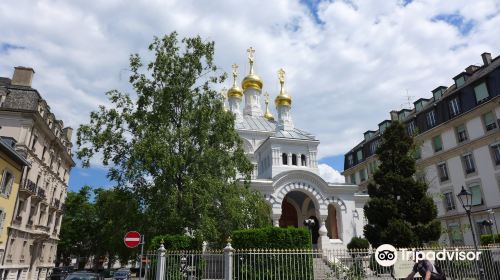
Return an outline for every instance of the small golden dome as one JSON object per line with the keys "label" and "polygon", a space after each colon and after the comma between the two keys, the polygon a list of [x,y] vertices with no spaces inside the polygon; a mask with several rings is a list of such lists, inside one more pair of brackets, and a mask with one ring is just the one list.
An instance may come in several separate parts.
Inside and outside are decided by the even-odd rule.
{"label": "small golden dome", "polygon": [[232,70],[233,78],[233,86],[228,90],[227,94],[228,98],[237,98],[241,100],[243,96],[243,90],[237,85],[236,80],[238,73],[237,74],[238,65],[234,64],[232,66],[233,72]]}
{"label": "small golden dome", "polygon": [[278,72],[278,77],[280,82],[280,86],[281,86],[279,95],[277,96],[275,100],[275,104],[277,107],[280,106],[286,106],[291,107],[292,101],[291,97],[287,94],[284,88],[285,76],[285,71],[281,68]]}
{"label": "small golden dome", "polygon": [[255,74],[254,75],[254,70],[253,66],[254,62],[254,56],[255,50],[251,47],[247,50],[250,68],[249,73],[242,81],[242,87],[244,91],[248,88],[253,88],[258,90],[262,90],[263,84],[263,83],[260,77]]}
{"label": "small golden dome", "polygon": [[274,120],[274,118],[270,111],[269,110],[269,94],[266,92],[264,95],[266,99],[265,100],[266,110],[264,116],[267,120],[272,121]]}

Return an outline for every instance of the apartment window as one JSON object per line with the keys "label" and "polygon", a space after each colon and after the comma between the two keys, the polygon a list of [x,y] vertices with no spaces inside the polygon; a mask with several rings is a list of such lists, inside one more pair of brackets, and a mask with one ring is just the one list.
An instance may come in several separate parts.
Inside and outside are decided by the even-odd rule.
{"label": "apartment window", "polygon": [[288,155],[286,153],[282,153],[282,164],[284,165],[288,165]]}
{"label": "apartment window", "polygon": [[443,162],[443,163],[438,164],[438,174],[441,182],[446,181],[449,179],[446,163]]}
{"label": "apartment window", "polygon": [[42,161],[45,160],[45,154],[47,150],[47,147],[45,146],[43,147],[42,158],[41,156]]}
{"label": "apartment window", "polygon": [[426,114],[427,126],[429,128],[431,128],[435,126],[436,124],[436,120],[435,113],[434,109]]}
{"label": "apartment window", "polygon": [[491,148],[492,153],[495,164],[496,165],[500,165],[500,143],[496,143],[490,146]]}
{"label": "apartment window", "polygon": [[456,128],[457,137],[458,143],[466,141],[468,138],[465,124],[463,125],[461,125]]}
{"label": "apartment window", "polygon": [[353,155],[351,154],[349,155],[348,156],[348,162],[349,166],[353,166],[354,162],[353,161]]}
{"label": "apartment window", "polygon": [[481,189],[479,185],[473,185],[469,187],[469,191],[472,193],[472,203],[471,201],[472,206],[482,205],[483,203],[483,201]]}
{"label": "apartment window", "polygon": [[372,141],[370,145],[370,151],[372,155],[375,154],[378,147],[378,140],[374,140],[376,141]]}
{"label": "apartment window", "polygon": [[350,176],[350,180],[351,184],[356,184],[356,178],[355,174],[351,174]]}
{"label": "apartment window", "polygon": [[478,103],[480,103],[486,100],[489,96],[487,88],[485,83],[484,82],[479,85],[475,87],[474,86],[474,91],[477,104]]}
{"label": "apartment window", "polygon": [[12,174],[12,173],[5,169],[2,176],[2,179],[0,187],[0,194],[9,195],[11,191],[14,179],[14,177]]}
{"label": "apartment window", "polygon": [[33,152],[37,151],[35,149],[36,142],[37,144],[38,136],[36,134],[33,136],[32,145],[31,143],[31,148],[33,151]]}
{"label": "apartment window", "polygon": [[410,121],[407,125],[407,132],[409,136],[413,136],[415,134],[416,130],[415,121]]}
{"label": "apartment window", "polygon": [[461,112],[460,108],[459,101],[458,97],[455,98],[450,100],[449,103],[449,107],[450,117],[458,116],[457,115]]}
{"label": "apartment window", "polygon": [[5,221],[6,213],[4,209],[2,208],[0,208],[0,234],[2,233],[4,221]]}
{"label": "apartment window", "polygon": [[474,173],[476,171],[473,157],[471,153],[462,156],[462,161],[464,165],[465,173],[468,174]]}
{"label": "apartment window", "polygon": [[453,210],[456,208],[455,203],[454,196],[452,192],[446,192],[444,193],[444,197],[445,209],[448,211]]}
{"label": "apartment window", "polygon": [[366,181],[366,171],[365,169],[361,169],[359,173],[360,177],[360,181],[362,182]]}
{"label": "apartment window", "polygon": [[487,131],[488,131],[492,130],[496,128],[496,122],[495,117],[493,113],[494,112],[489,112],[483,115],[483,119],[486,130]]}
{"label": "apartment window", "polygon": [[460,77],[455,80],[455,81],[457,88],[465,84],[465,77],[463,76]]}
{"label": "apartment window", "polygon": [[356,156],[357,154],[357,159],[358,163],[362,161],[363,156],[362,155],[362,150],[358,150]]}
{"label": "apartment window", "polygon": [[463,235],[461,230],[460,229],[459,225],[449,225],[448,228],[448,232],[451,244],[452,245],[463,245]]}
{"label": "apartment window", "polygon": [[442,150],[443,148],[442,142],[441,135],[439,135],[432,138],[432,143],[434,151],[434,152],[438,152]]}
{"label": "apartment window", "polygon": [[21,200],[21,198],[18,202],[17,212],[16,213],[16,217],[21,217],[21,212],[23,211],[24,207],[24,200]]}

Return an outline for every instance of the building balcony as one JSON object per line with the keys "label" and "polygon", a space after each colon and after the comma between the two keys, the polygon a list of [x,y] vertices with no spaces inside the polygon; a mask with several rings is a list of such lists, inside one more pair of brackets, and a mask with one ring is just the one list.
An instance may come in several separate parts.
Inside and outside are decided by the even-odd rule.
{"label": "building balcony", "polygon": [[36,184],[32,181],[31,180],[27,180],[25,184],[24,183],[20,189],[21,192],[26,192],[30,194],[31,195],[33,195],[37,194],[37,188]]}
{"label": "building balcony", "polygon": [[35,230],[40,231],[45,233],[49,233],[50,231],[50,227],[42,225],[36,225],[35,228]]}
{"label": "building balcony", "polygon": [[46,199],[46,194],[44,189],[40,188],[38,188],[37,193],[36,195],[41,199]]}

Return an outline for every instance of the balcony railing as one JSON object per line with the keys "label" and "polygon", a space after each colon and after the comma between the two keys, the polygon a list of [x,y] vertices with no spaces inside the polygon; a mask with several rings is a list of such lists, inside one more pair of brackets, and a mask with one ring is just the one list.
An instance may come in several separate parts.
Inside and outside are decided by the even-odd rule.
{"label": "balcony railing", "polygon": [[36,184],[32,181],[31,180],[27,180],[25,184],[22,186],[21,190],[24,190],[32,193],[35,194],[37,193],[37,188]]}
{"label": "balcony railing", "polygon": [[59,208],[60,206],[60,201],[58,199],[54,199],[53,204],[55,208]]}
{"label": "balcony railing", "polygon": [[45,190],[41,188],[38,188],[37,192],[37,196],[43,199],[47,198],[46,197]]}
{"label": "balcony railing", "polygon": [[38,230],[49,233],[50,229],[50,227],[42,225],[37,225],[36,224],[35,229]]}

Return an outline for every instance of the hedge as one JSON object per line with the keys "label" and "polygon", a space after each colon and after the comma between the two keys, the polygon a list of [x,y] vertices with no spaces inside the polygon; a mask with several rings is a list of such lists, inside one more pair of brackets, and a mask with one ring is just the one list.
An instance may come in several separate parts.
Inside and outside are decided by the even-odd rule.
{"label": "hedge", "polygon": [[481,235],[480,238],[481,245],[485,246],[489,244],[496,243],[500,243],[500,233],[498,234],[489,234]]}
{"label": "hedge", "polygon": [[[235,279],[280,279],[303,280],[312,280],[314,276],[313,269],[313,255],[308,251],[304,251],[299,253],[280,255],[279,253],[265,252],[244,251],[238,253],[238,257],[234,260],[235,272]],[[311,236],[308,230],[304,228],[287,228],[267,227],[267,228],[243,230],[234,231],[232,237],[233,241],[232,246],[237,249],[311,249]]]}
{"label": "hedge", "polygon": [[234,231],[232,235],[232,246],[236,249],[307,249],[311,248],[311,236],[308,230],[304,228],[295,228],[291,227],[287,228],[269,227],[265,227],[267,228],[240,230]]}
{"label": "hedge", "polygon": [[157,250],[160,246],[162,239],[164,244],[165,249],[170,250],[201,250],[201,242],[198,240],[192,237],[184,235],[159,235],[154,237],[151,241],[148,246],[149,250]]}
{"label": "hedge", "polygon": [[356,250],[364,249],[368,249],[370,244],[368,240],[364,238],[360,237],[353,237],[349,243],[347,245],[347,249],[351,250],[358,249]]}

